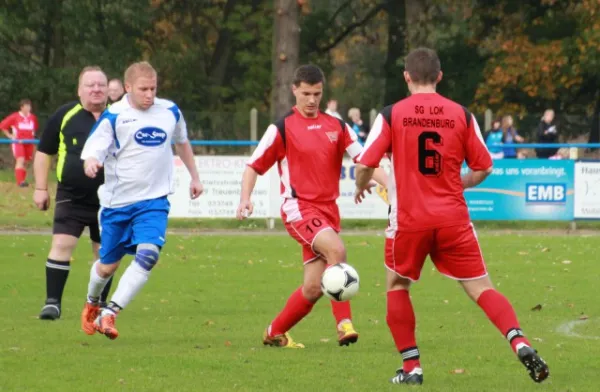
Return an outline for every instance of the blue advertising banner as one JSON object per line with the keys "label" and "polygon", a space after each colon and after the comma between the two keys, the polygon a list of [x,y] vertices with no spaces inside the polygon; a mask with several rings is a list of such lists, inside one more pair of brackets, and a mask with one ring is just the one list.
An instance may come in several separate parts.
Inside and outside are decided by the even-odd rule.
{"label": "blue advertising banner", "polygon": [[[504,159],[494,161],[494,171],[484,182],[477,187],[465,190],[465,196],[472,220],[574,220],[574,161],[570,160]],[[464,166],[463,174],[469,170]]]}

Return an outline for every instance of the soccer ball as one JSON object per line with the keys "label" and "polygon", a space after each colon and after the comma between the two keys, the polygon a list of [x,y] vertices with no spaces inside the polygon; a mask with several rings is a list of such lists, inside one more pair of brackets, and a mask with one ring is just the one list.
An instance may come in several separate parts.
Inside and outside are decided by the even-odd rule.
{"label": "soccer ball", "polygon": [[359,276],[356,270],[351,266],[345,263],[339,263],[327,268],[322,275],[321,284],[322,291],[324,295],[335,301],[346,301],[357,295],[359,288]]}

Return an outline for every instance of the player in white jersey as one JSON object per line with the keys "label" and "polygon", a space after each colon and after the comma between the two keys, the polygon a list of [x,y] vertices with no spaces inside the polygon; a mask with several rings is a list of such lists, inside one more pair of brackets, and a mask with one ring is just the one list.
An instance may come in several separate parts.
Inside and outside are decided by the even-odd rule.
{"label": "player in white jersey", "polygon": [[[158,261],[160,250],[165,242],[168,215],[170,207],[167,195],[171,193],[173,156],[171,142],[175,143],[176,151],[191,175],[190,196],[194,200],[204,191],[195,165],[192,148],[187,138],[186,125],[180,110],[173,102],[156,97],[157,73],[148,62],[132,64],[125,72],[125,86],[127,94],[103,113],[85,144],[81,156],[86,174],[93,179],[100,168],[104,167],[105,182],[98,192],[101,206],[100,217],[101,237],[100,258],[91,268],[87,299],[81,317],[82,329],[89,335],[99,332],[114,340],[119,336],[114,324],[116,316],[134,297],[147,282],[150,272]],[[134,254],[135,258],[123,274],[116,290],[107,307],[101,309],[98,302],[104,286],[115,272],[124,254]]]}

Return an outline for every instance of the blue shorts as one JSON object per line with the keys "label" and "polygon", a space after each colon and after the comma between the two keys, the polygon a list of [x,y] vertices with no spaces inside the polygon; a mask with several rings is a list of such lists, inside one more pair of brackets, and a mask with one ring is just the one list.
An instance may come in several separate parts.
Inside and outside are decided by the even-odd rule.
{"label": "blue shorts", "polygon": [[127,254],[135,254],[137,245],[142,244],[153,244],[161,248],[165,242],[169,209],[171,205],[166,197],[138,202],[121,208],[101,208],[99,221],[101,230],[100,262],[104,264],[111,264],[120,260]]}

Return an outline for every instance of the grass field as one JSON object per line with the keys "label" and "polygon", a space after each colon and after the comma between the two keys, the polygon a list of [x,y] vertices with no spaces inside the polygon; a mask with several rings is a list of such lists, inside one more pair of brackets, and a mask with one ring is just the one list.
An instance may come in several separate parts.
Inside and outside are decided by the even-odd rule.
{"label": "grass field", "polygon": [[[306,350],[282,350],[261,346],[262,331],[302,280],[298,246],[286,236],[170,236],[162,257],[145,289],[119,317],[118,325],[121,336],[113,342],[101,336],[86,336],[79,328],[79,314],[85,295],[89,270],[89,250],[84,242],[76,252],[64,299],[62,320],[46,323],[36,319],[44,298],[44,264],[50,237],[31,235],[3,235],[0,259],[0,391],[245,391],[390,391],[400,389],[387,381],[400,363],[385,322],[384,270],[381,261],[383,239],[378,236],[345,236],[350,261],[361,274],[361,291],[353,302],[355,324],[361,336],[357,345],[338,348],[329,304],[324,300],[292,331],[294,338],[307,346]],[[490,273],[497,286],[511,299],[519,315],[522,326],[551,367],[551,378],[541,386],[533,383],[498,332],[490,325],[482,312],[470,302],[453,281],[441,277],[427,264],[421,281],[413,290],[425,382],[422,391],[597,391],[600,327],[596,286],[600,272],[596,254],[598,237],[507,235],[482,234],[481,239]],[[564,324],[588,317],[575,327]],[[539,304],[542,310],[531,310]]]}

